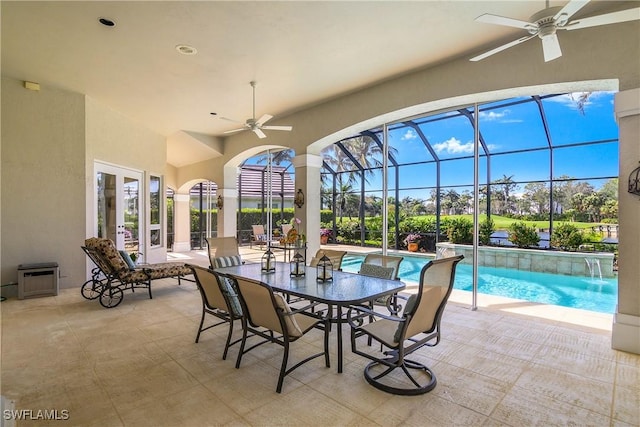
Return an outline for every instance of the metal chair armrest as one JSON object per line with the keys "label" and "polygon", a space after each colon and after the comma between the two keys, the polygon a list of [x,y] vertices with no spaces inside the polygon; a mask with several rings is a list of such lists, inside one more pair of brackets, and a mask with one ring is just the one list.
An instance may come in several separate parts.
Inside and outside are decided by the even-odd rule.
{"label": "metal chair armrest", "polygon": [[348,308],[346,319],[350,326],[354,328],[359,328],[362,324],[362,319],[366,317],[370,317],[384,319],[396,322],[403,322],[405,319],[401,317],[390,315],[386,315],[375,311],[369,308],[364,306],[359,306],[353,305]]}

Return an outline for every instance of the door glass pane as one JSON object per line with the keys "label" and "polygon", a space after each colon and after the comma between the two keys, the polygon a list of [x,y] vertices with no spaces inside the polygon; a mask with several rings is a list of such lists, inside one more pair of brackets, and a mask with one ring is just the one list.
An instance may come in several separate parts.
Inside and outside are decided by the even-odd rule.
{"label": "door glass pane", "polygon": [[139,189],[140,185],[139,180],[125,176],[124,181],[124,202],[123,200],[125,225],[124,229],[125,247],[129,252],[134,251],[134,252],[138,251],[139,245]]}
{"label": "door glass pane", "polygon": [[157,176],[150,176],[149,187],[150,209],[150,246],[160,246],[162,242],[161,237],[161,196],[160,192],[161,184],[161,179]]}
{"label": "door glass pane", "polygon": [[97,202],[98,226],[97,237],[106,238],[116,241],[116,227],[117,223],[116,208],[116,176],[109,173],[97,172]]}

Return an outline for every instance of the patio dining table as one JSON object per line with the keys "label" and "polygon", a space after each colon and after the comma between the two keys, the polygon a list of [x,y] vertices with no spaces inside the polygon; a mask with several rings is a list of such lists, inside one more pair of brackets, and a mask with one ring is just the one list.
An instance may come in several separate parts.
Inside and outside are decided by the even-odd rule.
{"label": "patio dining table", "polygon": [[317,281],[316,268],[305,266],[305,275],[301,277],[290,277],[290,263],[277,262],[275,272],[267,273],[261,271],[261,265],[257,263],[222,268],[215,270],[235,277],[257,280],[270,285],[274,290],[308,300],[327,304],[331,322],[337,324],[337,346],[338,372],[341,373],[343,369],[343,355],[342,326],[345,320],[343,314],[343,308],[356,304],[361,304],[386,295],[391,295],[405,289],[405,284],[398,280],[389,280],[340,271],[333,271],[333,280],[325,282]]}

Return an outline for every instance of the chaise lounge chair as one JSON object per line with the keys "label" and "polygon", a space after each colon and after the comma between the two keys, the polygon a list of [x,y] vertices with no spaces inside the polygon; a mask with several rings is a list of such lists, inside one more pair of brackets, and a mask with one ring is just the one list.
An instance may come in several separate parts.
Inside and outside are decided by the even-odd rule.
{"label": "chaise lounge chair", "polygon": [[113,308],[120,304],[123,298],[123,290],[130,290],[134,292],[135,288],[147,288],[151,300],[151,281],[156,279],[171,278],[177,278],[179,286],[182,279],[192,281],[184,277],[192,274],[192,270],[183,263],[164,263],[150,264],[136,268],[132,263],[131,267],[117,249],[113,241],[109,239],[93,237],[85,240],[85,244],[82,248],[98,269],[93,269],[91,278],[82,285],[81,292],[86,299],[99,299],[101,305],[106,308]]}

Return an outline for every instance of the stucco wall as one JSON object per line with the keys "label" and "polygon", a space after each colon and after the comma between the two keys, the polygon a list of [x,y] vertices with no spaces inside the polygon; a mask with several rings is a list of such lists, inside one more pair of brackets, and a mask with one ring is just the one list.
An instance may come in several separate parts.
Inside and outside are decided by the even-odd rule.
{"label": "stucco wall", "polygon": [[[2,284],[17,282],[17,269],[19,264],[56,261],[60,267],[60,287],[78,286],[84,282],[84,255],[80,249],[80,243],[84,238],[83,224],[85,220],[85,172],[84,168],[85,148],[84,95],[64,91],[44,86],[38,92],[25,89],[22,81],[2,77],[2,181],[2,224],[1,243],[2,247],[1,272]],[[15,295],[16,289],[2,288]]]}
{"label": "stucco wall", "polygon": [[[619,297],[618,312],[640,316],[640,196],[628,193],[628,182],[629,176],[634,169],[640,166],[640,89],[619,95],[633,98],[620,103],[620,97],[616,98],[618,113],[622,115],[618,120],[620,131],[620,143],[619,160],[620,164],[619,197],[619,224],[621,232],[619,238]],[[634,114],[627,115],[620,104],[629,105],[634,109]]]}
{"label": "stucco wall", "polygon": [[[93,236],[95,212],[93,190],[93,181],[95,177],[94,161],[100,161],[144,172],[143,192],[148,190],[149,173],[160,177],[164,175],[166,164],[166,141],[163,136],[151,131],[116,111],[88,97],[86,97],[86,163],[87,177],[86,198],[88,202],[86,213],[86,236]],[[141,243],[140,251],[145,254],[145,262],[166,262],[166,245],[152,248],[148,246],[150,231],[146,229],[144,239]],[[149,218],[149,200],[144,209],[143,218]],[[164,217],[166,218],[166,203],[163,202],[161,206],[165,207]],[[141,222],[148,222],[148,219],[142,219]]]}
{"label": "stucco wall", "polygon": [[[23,81],[2,77],[2,134],[1,203],[2,211],[0,244],[2,248],[1,269],[2,284],[17,282],[17,268],[19,264],[52,261],[60,265],[60,287],[78,287],[86,280],[86,257],[79,248],[86,237],[93,234],[93,199],[94,159],[143,171],[147,181],[149,173],[163,175],[166,164],[166,151],[165,138],[147,129],[115,111],[83,95],[41,85],[41,91],[31,91],[24,88]],[[165,261],[167,250],[163,247],[147,251],[148,261]],[[5,295],[16,295],[16,287],[1,288]]]}

